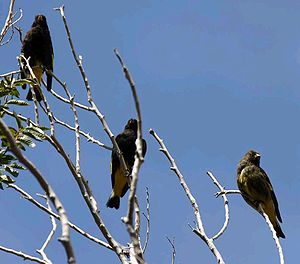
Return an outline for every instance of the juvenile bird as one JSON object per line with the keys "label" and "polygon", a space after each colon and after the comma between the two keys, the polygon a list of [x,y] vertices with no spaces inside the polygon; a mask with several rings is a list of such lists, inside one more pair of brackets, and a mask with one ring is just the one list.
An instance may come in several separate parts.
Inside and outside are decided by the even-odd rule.
{"label": "juvenile bird", "polygon": [[266,173],[260,166],[260,154],[253,150],[249,150],[245,155],[239,163],[237,169],[237,184],[240,191],[245,201],[252,207],[260,213],[259,204],[268,216],[275,230],[278,237],[286,238],[279,224],[279,221],[281,224],[282,221],[277,200],[271,183]]}
{"label": "juvenile bird", "polygon": [[[108,207],[118,209],[120,205],[120,197],[123,197],[129,188],[126,176],[121,166],[118,155],[114,149],[111,156],[111,172],[112,192],[106,204]],[[130,173],[134,164],[134,159],[136,151],[136,147],[135,142],[137,138],[137,119],[130,119],[127,123],[123,132],[116,137],[116,141],[122,153],[127,167]],[[147,146],[146,142],[143,138],[142,143],[142,152],[143,158],[146,154]]]}
{"label": "juvenile bird", "polygon": [[[48,70],[53,71],[53,57],[54,59],[52,43],[49,29],[47,23],[45,15],[37,15],[34,21],[30,30],[26,34],[22,44],[21,54],[27,59],[30,57],[29,64],[40,85],[42,78],[43,73],[46,69]],[[46,72],[47,80],[47,90],[50,91],[52,84],[52,75]],[[39,90],[38,85],[34,85],[34,90],[36,97],[37,101],[41,101],[42,97]],[[21,79],[30,78],[30,74],[28,70],[25,69],[21,70]],[[32,100],[32,93],[29,89],[26,99],[30,101]],[[24,90],[26,87],[26,83],[22,87]]]}

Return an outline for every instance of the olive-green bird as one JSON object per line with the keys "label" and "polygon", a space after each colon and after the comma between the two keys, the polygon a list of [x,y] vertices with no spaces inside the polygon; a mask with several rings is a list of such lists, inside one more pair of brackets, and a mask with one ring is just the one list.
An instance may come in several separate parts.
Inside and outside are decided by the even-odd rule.
{"label": "olive-green bird", "polygon": [[[111,160],[111,172],[112,192],[106,204],[107,207],[114,208],[118,209],[120,205],[120,197],[123,197],[129,188],[126,176],[123,171],[116,151],[112,151]],[[134,159],[136,151],[136,147],[135,142],[137,138],[137,119],[130,119],[127,123],[123,132],[116,137],[116,141],[122,153],[128,169],[131,174],[134,163]],[[144,158],[147,148],[146,141],[143,139],[142,152]]]}
{"label": "olive-green bird", "polygon": [[[32,25],[31,29],[27,32],[25,37],[22,43],[22,47],[21,52],[26,59],[30,58],[29,63],[31,68],[40,85],[42,78],[43,73],[46,69],[53,71],[53,59],[54,57],[52,43],[49,29],[47,23],[45,15],[37,15]],[[52,84],[52,75],[46,72],[47,78],[47,90],[50,91]],[[42,97],[40,93],[39,88],[35,84],[34,89],[37,101],[41,101]],[[21,73],[21,78],[30,78],[30,74],[28,70],[24,69]],[[32,100],[32,93],[29,89],[26,99],[30,101]],[[21,87],[24,89],[26,88],[26,84]]]}
{"label": "olive-green bird", "polygon": [[245,201],[252,207],[260,213],[259,204],[261,205],[263,210],[268,216],[275,230],[278,237],[286,238],[279,224],[282,220],[280,215],[279,206],[271,183],[266,173],[260,166],[260,154],[253,150],[249,150],[245,155],[239,163],[237,169],[237,181],[238,187]]}

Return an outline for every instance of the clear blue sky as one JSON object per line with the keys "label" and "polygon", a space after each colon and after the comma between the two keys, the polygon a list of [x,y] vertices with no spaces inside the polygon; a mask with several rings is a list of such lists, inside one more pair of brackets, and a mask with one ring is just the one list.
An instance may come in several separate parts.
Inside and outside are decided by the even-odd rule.
{"label": "clear blue sky", "polygon": [[[16,0],[16,8],[23,8],[24,16],[19,25],[25,32],[29,29],[36,14],[46,14],[51,32],[55,55],[54,72],[66,81],[78,101],[86,103],[85,89],[71,55],[60,14],[52,9],[65,3],[66,12],[76,49],[81,54],[92,88],[95,100],[115,134],[121,132],[127,120],[135,114],[131,92],[112,51],[118,47],[135,79],[142,108],[144,132],[148,145],[148,153],[140,174],[138,190],[141,208],[145,210],[145,187],[149,187],[151,198],[151,235],[149,247],[145,257],[149,264],[171,263],[171,248],[166,239],[175,237],[177,264],[196,263],[215,263],[213,256],[203,242],[191,232],[188,223],[193,223],[193,212],[176,177],[170,170],[166,159],[158,150],[158,145],[148,133],[149,128],[155,129],[169,148],[199,204],[204,224],[209,235],[216,233],[223,223],[224,211],[222,199],[216,199],[213,195],[217,190],[205,172],[210,169],[223,185],[230,189],[236,188],[236,165],[245,152],[252,148],[262,153],[261,165],[268,173],[278,198],[283,221],[282,228],[287,238],[281,241],[287,263],[297,263],[300,228],[299,194],[300,126],[300,39],[299,26],[300,2],[291,0],[285,1],[270,0],[216,1],[207,0],[199,1],[62,1]],[[230,196],[230,223],[227,231],[216,243],[226,262],[233,264],[268,263],[279,263],[277,251],[269,230],[262,217],[246,204],[241,196]],[[42,244],[50,227],[48,216],[36,209],[11,190],[0,191],[1,224],[0,229],[0,244],[32,253]],[[73,179],[65,165],[47,143],[39,143],[35,149],[26,151],[26,155],[37,164],[63,201],[71,220],[101,238]],[[125,214],[128,194],[121,202],[121,207],[118,211],[107,209],[105,203],[110,193],[110,181],[109,168],[110,152],[96,147],[82,139],[82,169],[91,184],[105,222],[117,240],[124,243],[130,239],[120,219]],[[117,263],[116,255],[71,232],[78,263]],[[0,48],[0,73],[17,69],[16,57],[20,51],[20,43],[16,35],[10,44]],[[95,116],[80,112],[81,127],[108,144],[111,144]],[[26,171],[17,179],[17,183],[32,194],[42,191]],[[74,135],[58,127],[58,136],[72,157],[74,157]],[[47,251],[55,263],[64,263],[66,258],[59,242],[53,241]],[[71,111],[47,94],[55,113],[71,123],[73,119]],[[16,257],[0,252],[0,262],[8,264],[25,263]],[[7,14],[8,0],[0,2],[0,21],[2,26]],[[54,83],[54,89],[62,94],[61,87]],[[21,91],[24,99],[26,93]],[[143,236],[145,224],[143,220]]]}

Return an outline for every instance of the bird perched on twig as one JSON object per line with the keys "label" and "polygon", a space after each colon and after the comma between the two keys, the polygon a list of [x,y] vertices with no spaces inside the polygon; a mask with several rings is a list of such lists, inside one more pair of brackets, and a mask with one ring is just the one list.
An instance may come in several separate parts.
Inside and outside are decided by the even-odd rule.
{"label": "bird perched on twig", "polygon": [[[123,197],[129,188],[127,177],[121,166],[120,161],[118,155],[114,149],[111,156],[111,174],[112,192],[106,204],[108,207],[118,209],[120,205],[120,197]],[[136,150],[136,146],[135,142],[137,138],[137,119],[130,119],[127,123],[123,132],[116,137],[116,141],[122,153],[128,170],[131,173],[134,162]],[[147,148],[146,142],[143,138],[142,143],[142,154],[144,158]]]}
{"label": "bird perched on twig", "polygon": [[[53,57],[54,59],[52,43],[49,29],[47,23],[45,15],[37,15],[34,21],[30,30],[26,34],[22,44],[21,54],[27,59],[30,57],[29,64],[33,71],[33,72],[37,79],[39,84],[41,83],[43,72],[47,70],[53,71]],[[47,81],[47,90],[50,91],[52,84],[52,75],[46,71]],[[30,74],[25,64],[25,68],[21,69],[21,78],[30,78]],[[34,89],[37,101],[41,101],[42,98],[39,87],[35,84]],[[32,93],[30,89],[26,98],[31,101],[32,99]],[[22,87],[24,90],[26,87],[26,83]]]}
{"label": "bird perched on twig", "polygon": [[239,163],[237,169],[237,181],[238,187],[244,199],[249,205],[262,214],[260,206],[268,216],[275,230],[278,237],[286,238],[279,224],[282,222],[277,199],[271,183],[266,173],[260,166],[260,154],[253,150],[249,150],[245,155]]}

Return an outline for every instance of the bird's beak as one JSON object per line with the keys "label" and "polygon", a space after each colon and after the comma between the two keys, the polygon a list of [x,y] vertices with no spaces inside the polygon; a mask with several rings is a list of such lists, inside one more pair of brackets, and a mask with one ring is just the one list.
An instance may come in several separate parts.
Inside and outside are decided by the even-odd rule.
{"label": "bird's beak", "polygon": [[260,158],[262,156],[258,153],[256,153],[255,156],[256,158]]}

